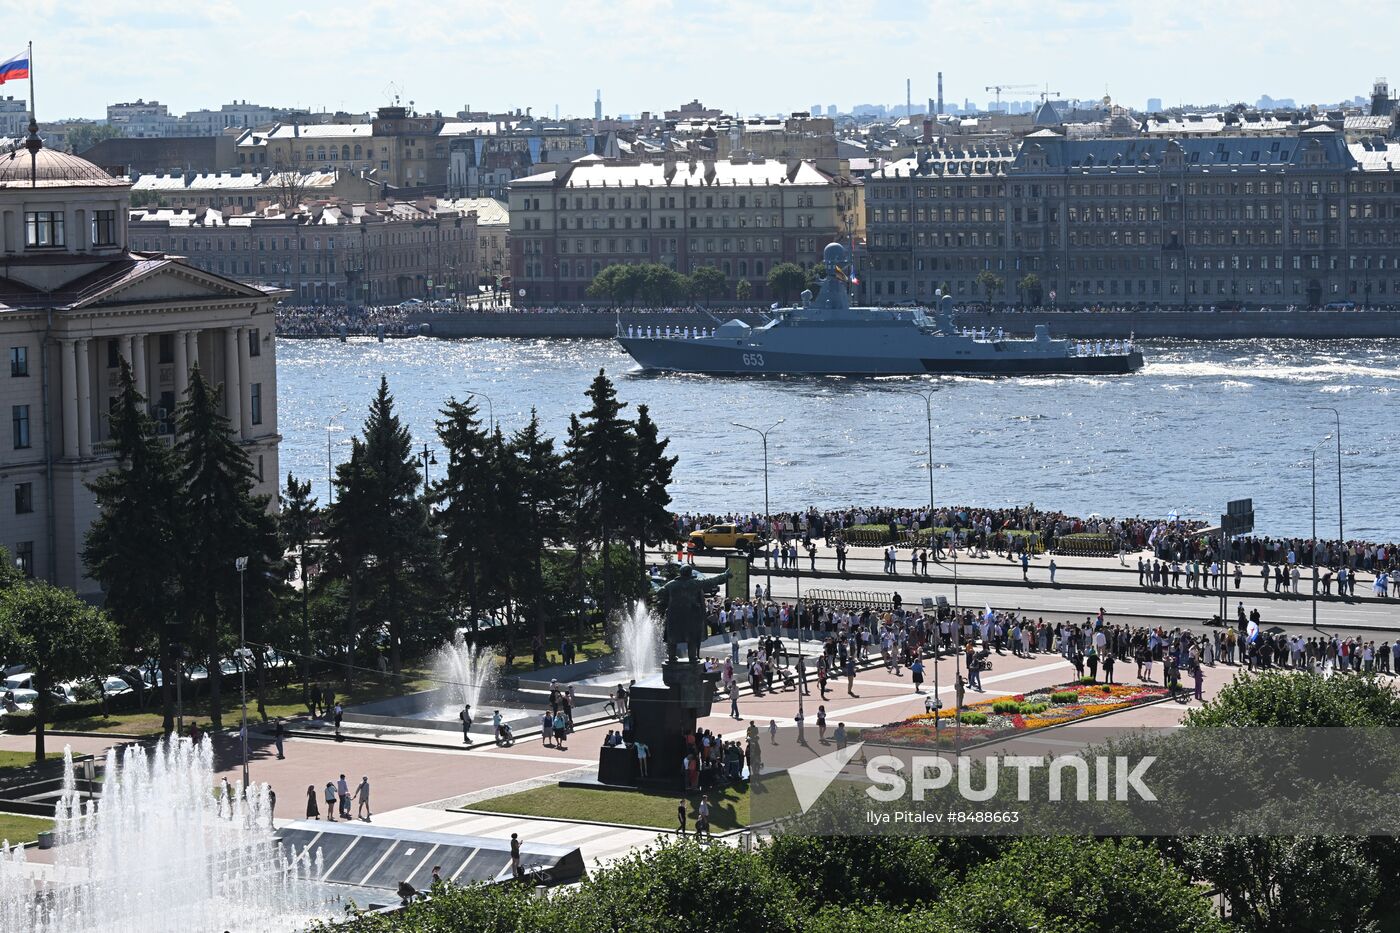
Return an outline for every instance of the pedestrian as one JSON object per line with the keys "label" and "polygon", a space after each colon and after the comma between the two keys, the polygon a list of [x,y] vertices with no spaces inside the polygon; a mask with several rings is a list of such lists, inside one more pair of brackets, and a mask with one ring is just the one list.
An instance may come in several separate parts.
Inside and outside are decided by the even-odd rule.
{"label": "pedestrian", "polygon": [[328,821],[335,822],[335,812],[337,804],[337,796],[335,783],[327,780],[323,793],[325,801]]}
{"label": "pedestrian", "polygon": [[777,740],[778,729],[775,719],[770,719],[770,723],[768,729],[770,736],[770,743],[774,745],[778,745]]}
{"label": "pedestrian", "polygon": [[1048,565],[1049,575],[1049,579],[1052,586],[1055,586],[1056,579],[1057,564],[1053,558],[1051,558]]}
{"label": "pedestrian", "polygon": [[847,734],[844,722],[839,722],[834,732],[833,736],[835,744],[838,750],[844,749],[847,744]]}
{"label": "pedestrian", "polygon": [[561,750],[566,750],[564,744],[564,740],[568,732],[568,723],[562,710],[555,714],[553,723],[554,729],[555,747]]}
{"label": "pedestrian", "polygon": [[916,657],[910,666],[911,677],[916,693],[922,693],[922,687],[924,671],[924,666],[922,660]]}
{"label": "pedestrian", "polygon": [[554,720],[552,715],[546,710],[541,717],[542,744],[546,747],[553,747]]}
{"label": "pedestrian", "polygon": [[276,717],[274,724],[274,741],[278,760],[282,760],[285,758],[284,751],[285,729],[283,721],[281,717]]}
{"label": "pedestrian", "polygon": [[681,799],[677,807],[677,818],[678,822],[676,831],[678,835],[684,836],[687,831],[687,806],[685,800]]}
{"label": "pedestrian", "polygon": [[351,794],[346,776],[342,773],[339,777],[336,786],[338,794],[340,813],[341,818],[347,821],[351,819]]}
{"label": "pedestrian", "polygon": [[468,745],[472,744],[469,733],[472,721],[470,704],[465,704],[463,710],[458,714],[462,724],[462,731],[464,744]]}
{"label": "pedestrian", "polygon": [[320,816],[318,803],[318,799],[315,785],[309,785],[307,793],[306,818],[319,820]]}
{"label": "pedestrian", "polygon": [[367,776],[362,776],[362,780],[358,786],[354,795],[358,802],[357,816],[367,822],[371,822],[370,797],[370,786]]}
{"label": "pedestrian", "polygon": [[514,877],[518,880],[523,879],[524,875],[523,867],[521,861],[521,844],[517,833],[511,833],[510,853],[511,865]]}
{"label": "pedestrian", "polygon": [[1200,665],[1197,664],[1192,667],[1191,673],[1193,678],[1194,692],[1194,699],[1198,701],[1203,701],[1203,671]]}
{"label": "pedestrian", "polygon": [[955,676],[954,688],[955,692],[956,709],[959,711],[963,710],[965,695],[965,682],[962,673],[958,672]]}
{"label": "pedestrian", "polygon": [[269,787],[267,796],[269,821],[270,828],[275,829],[275,818],[276,796],[275,790]]}
{"label": "pedestrian", "polygon": [[712,838],[710,830],[710,813],[711,807],[707,795],[702,795],[697,810],[695,832],[697,839],[703,833],[707,839]]}
{"label": "pedestrian", "polygon": [[342,740],[341,729],[343,714],[343,708],[338,702],[333,705],[334,724],[335,736],[337,741]]}
{"label": "pedestrian", "polygon": [[634,743],[634,747],[638,762],[638,769],[639,777],[644,778],[649,776],[648,768],[649,750],[647,745],[643,742],[639,740]]}

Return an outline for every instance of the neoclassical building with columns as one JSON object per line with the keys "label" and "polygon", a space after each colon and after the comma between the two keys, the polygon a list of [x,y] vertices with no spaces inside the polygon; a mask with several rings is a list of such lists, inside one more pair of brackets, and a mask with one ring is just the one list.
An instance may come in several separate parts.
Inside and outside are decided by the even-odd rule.
{"label": "neoclassical building with columns", "polygon": [[260,492],[276,498],[279,471],[273,304],[281,292],[249,285],[193,267],[177,256],[128,248],[129,181],[111,177],[86,160],[45,148],[33,131],[23,147],[0,156],[0,348],[8,364],[0,372],[0,542],[26,573],[96,596],[99,588],[85,574],[81,555],[85,534],[96,516],[96,502],[86,484],[111,467],[108,413],[117,395],[121,360],[127,359],[161,433],[174,438],[176,408],[195,365],[209,383],[222,386],[226,414],[257,472]]}

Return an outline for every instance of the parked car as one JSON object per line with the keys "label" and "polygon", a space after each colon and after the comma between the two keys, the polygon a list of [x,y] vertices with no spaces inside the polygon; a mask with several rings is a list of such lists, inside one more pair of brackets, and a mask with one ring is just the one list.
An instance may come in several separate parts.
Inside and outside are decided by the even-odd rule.
{"label": "parked car", "polygon": [[745,552],[753,550],[760,541],[760,536],[752,532],[742,532],[733,524],[722,524],[691,532],[690,540],[698,550],[721,549],[734,549]]}

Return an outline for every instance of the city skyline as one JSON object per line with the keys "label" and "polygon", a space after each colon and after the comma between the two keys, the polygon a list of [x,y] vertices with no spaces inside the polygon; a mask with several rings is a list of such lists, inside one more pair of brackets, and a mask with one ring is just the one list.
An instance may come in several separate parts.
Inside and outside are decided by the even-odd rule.
{"label": "city skyline", "polygon": [[[971,15],[949,3],[861,0],[844,8],[848,29],[805,0],[777,0],[756,8],[730,0],[584,0],[564,8],[526,9],[492,0],[475,3],[475,15],[417,0],[368,0],[351,14],[328,18],[303,10],[287,15],[268,2],[187,4],[153,0],[115,20],[103,10],[62,0],[21,4],[5,1],[14,48],[0,49],[7,56],[33,39],[37,109],[41,120],[102,116],[109,102],[155,98],[179,113],[243,99],[271,105],[363,113],[398,98],[422,111],[530,109],[542,116],[591,116],[595,88],[601,88],[605,115],[655,113],[694,98],[729,112],[777,114],[835,102],[843,112],[858,104],[899,104],[910,77],[915,111],[936,94],[936,72],[943,71],[946,101],[985,104],[996,96],[987,85],[1023,86],[1001,94],[1002,100],[1028,100],[1047,88],[1053,96],[1094,99],[1104,94],[1138,109],[1152,96],[1165,105],[1252,102],[1263,95],[1324,104],[1365,94],[1385,69],[1383,32],[1351,34],[1351,55],[1317,74],[1291,78],[1272,64],[1306,59],[1317,37],[1303,28],[1309,9],[1297,0],[1268,5],[1251,1],[1205,15],[1132,2],[1109,11],[1079,0],[1046,6],[1011,0],[991,14]],[[1360,2],[1339,0],[1331,20],[1359,22]],[[0,95],[27,96],[27,84],[0,86]],[[309,76],[289,88],[289,72]],[[876,74],[866,63],[890,63]]]}

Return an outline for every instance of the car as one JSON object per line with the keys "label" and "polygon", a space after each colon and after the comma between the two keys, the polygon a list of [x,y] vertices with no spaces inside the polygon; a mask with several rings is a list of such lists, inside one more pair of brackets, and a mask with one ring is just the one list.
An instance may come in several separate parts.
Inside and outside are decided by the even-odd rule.
{"label": "car", "polygon": [[412,298],[399,303],[398,307],[402,309],[412,309],[421,306],[425,303],[422,299]]}
{"label": "car", "polygon": [[114,674],[103,678],[102,683],[103,692],[107,698],[111,698],[133,692],[132,686],[123,678]]}
{"label": "car", "polygon": [[745,552],[752,551],[760,542],[760,537],[757,533],[741,531],[733,524],[718,524],[690,533],[689,540],[697,550],[724,549],[734,549]]}

